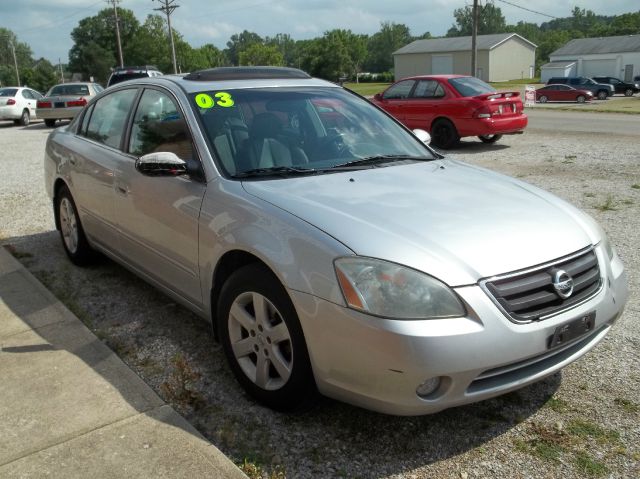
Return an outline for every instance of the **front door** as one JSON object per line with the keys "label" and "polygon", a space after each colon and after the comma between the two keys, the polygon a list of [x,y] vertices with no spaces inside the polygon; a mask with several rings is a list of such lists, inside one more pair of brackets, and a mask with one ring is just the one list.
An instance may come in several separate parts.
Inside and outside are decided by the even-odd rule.
{"label": "front door", "polygon": [[154,152],[172,152],[192,166],[197,161],[190,134],[176,100],[167,92],[147,87],[141,96],[132,123],[126,159],[118,163],[115,172],[115,206],[116,216],[121,235],[121,252],[129,263],[198,307],[202,306],[202,295],[200,286],[198,260],[198,220],[206,183],[194,176],[163,177],[142,175],[135,167],[137,157]]}

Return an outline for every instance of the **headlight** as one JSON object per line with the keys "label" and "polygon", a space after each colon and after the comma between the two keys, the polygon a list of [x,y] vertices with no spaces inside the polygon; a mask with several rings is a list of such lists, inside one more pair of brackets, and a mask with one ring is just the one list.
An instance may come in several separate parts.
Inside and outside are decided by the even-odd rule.
{"label": "headlight", "polygon": [[397,319],[428,319],[465,316],[466,311],[458,297],[451,289],[439,280],[418,271],[393,263],[371,258],[355,257],[346,257],[335,260],[336,275],[348,307],[378,316]]}
{"label": "headlight", "polygon": [[610,242],[607,236],[603,233],[601,244],[605,251],[610,261],[612,261],[615,255],[616,254],[615,249],[611,243]]}

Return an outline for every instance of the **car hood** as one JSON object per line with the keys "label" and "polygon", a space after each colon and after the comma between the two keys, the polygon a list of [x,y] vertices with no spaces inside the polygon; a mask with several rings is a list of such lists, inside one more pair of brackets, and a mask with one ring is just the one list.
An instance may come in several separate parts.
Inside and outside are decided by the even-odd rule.
{"label": "car hood", "polygon": [[600,240],[600,229],[589,216],[551,194],[520,181],[456,161],[440,160],[427,163],[417,163],[322,175],[263,181],[244,181],[243,186],[248,193],[286,210],[337,239],[358,255],[379,258],[406,265],[432,275],[453,286],[477,283],[478,279],[534,266],[573,253]]}

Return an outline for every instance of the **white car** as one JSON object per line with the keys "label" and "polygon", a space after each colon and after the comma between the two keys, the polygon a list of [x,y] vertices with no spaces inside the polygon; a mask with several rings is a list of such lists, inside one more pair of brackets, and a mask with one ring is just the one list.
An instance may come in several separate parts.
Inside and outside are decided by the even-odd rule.
{"label": "white car", "polygon": [[5,87],[0,89],[0,120],[13,120],[15,124],[19,124],[25,126],[29,124],[31,119],[36,116],[36,106],[37,100],[43,97],[43,95],[32,89],[25,87]]}

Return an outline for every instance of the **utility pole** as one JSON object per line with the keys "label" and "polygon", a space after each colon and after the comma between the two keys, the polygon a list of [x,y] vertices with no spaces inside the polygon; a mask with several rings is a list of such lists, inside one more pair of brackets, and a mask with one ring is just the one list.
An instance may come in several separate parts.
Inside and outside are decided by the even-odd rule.
{"label": "utility pole", "polygon": [[176,0],[158,0],[162,6],[153,10],[164,12],[166,14],[171,48],[172,58],[174,73],[177,74],[178,72],[176,58],[175,48],[170,19],[171,13],[180,5],[172,5]]}
{"label": "utility pole", "polygon": [[10,40],[9,41],[13,54],[14,63],[16,72],[17,84],[17,86],[20,86],[20,80],[18,66],[17,60],[14,43]]}
{"label": "utility pole", "polygon": [[59,68],[61,79],[61,83],[64,83],[64,76],[62,67],[60,57],[59,59]]}
{"label": "utility pole", "polygon": [[124,66],[123,59],[120,34],[119,27],[119,22],[117,9],[117,5],[122,0],[106,0],[107,4],[112,4],[114,9],[115,24],[116,30],[116,35],[118,51],[118,56],[120,68]]}
{"label": "utility pole", "polygon": [[477,72],[477,41],[478,19],[478,0],[474,0],[473,4],[472,17],[472,29],[471,52],[471,76],[476,76]]}

